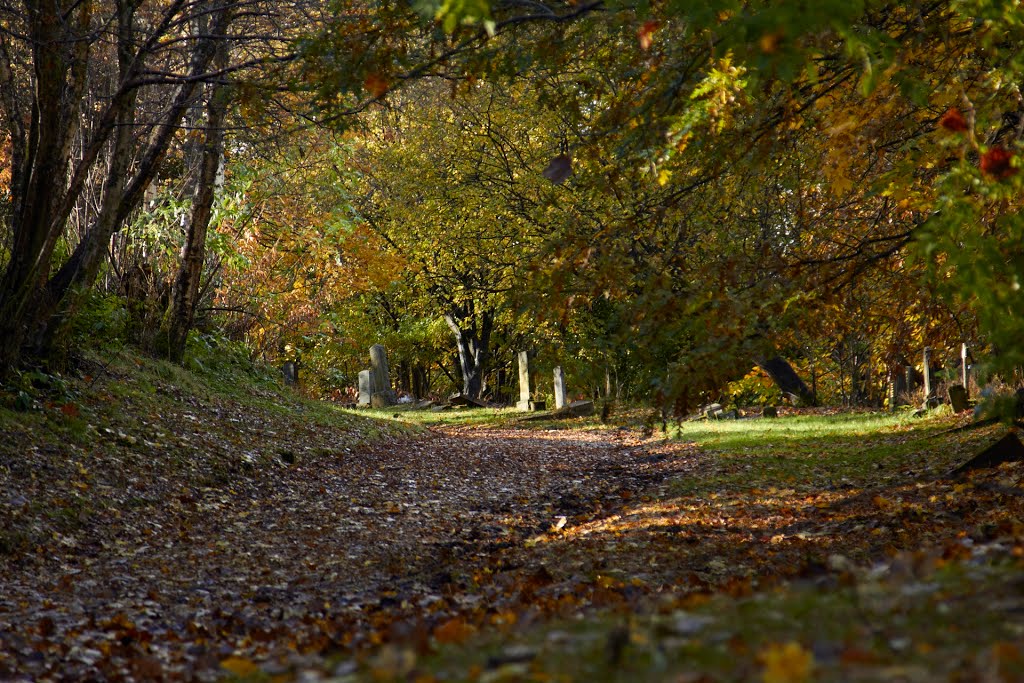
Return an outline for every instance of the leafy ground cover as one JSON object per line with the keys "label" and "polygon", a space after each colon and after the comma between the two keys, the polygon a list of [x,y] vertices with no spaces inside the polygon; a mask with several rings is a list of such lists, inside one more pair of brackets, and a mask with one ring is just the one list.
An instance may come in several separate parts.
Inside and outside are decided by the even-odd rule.
{"label": "leafy ground cover", "polygon": [[898,416],[856,415],[797,416],[726,423],[683,423],[670,438],[644,436],[640,423],[609,426],[586,421],[517,423],[513,413],[458,415],[424,430],[386,412],[379,420],[303,401],[246,364],[212,356],[192,372],[123,354],[111,360],[86,359],[74,378],[27,378],[33,385],[8,391],[0,415],[0,504],[5,521],[0,552],[0,679],[25,680],[506,680],[804,681],[809,680],[1022,680],[1024,603],[1020,596],[1024,531],[1020,466],[1014,463],[958,480],[942,476],[1000,434],[1000,427],[955,431],[955,417],[914,421]]}

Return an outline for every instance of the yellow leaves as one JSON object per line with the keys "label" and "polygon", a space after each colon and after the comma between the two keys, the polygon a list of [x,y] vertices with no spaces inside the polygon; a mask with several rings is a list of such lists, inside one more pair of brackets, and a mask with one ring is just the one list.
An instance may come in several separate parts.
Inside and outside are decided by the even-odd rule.
{"label": "yellow leaves", "polygon": [[891,510],[894,506],[893,502],[885,498],[880,495],[876,495],[872,500],[872,504],[879,510]]}
{"label": "yellow leaves", "polygon": [[247,658],[233,656],[220,661],[221,668],[236,676],[241,678],[251,676],[260,671],[259,666]]}
{"label": "yellow leaves", "polygon": [[796,642],[791,641],[784,644],[772,643],[762,650],[760,657],[764,665],[762,679],[764,683],[803,683],[809,680],[814,667],[814,661],[813,654]]}

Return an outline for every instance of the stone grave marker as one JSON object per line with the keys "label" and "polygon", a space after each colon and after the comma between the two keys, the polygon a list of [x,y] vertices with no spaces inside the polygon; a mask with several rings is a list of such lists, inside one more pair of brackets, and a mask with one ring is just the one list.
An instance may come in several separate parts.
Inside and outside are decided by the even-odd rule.
{"label": "stone grave marker", "polygon": [[520,351],[518,355],[519,383],[519,400],[516,405],[516,409],[520,411],[527,411],[531,410],[530,380],[529,373],[529,360],[527,351]]}
{"label": "stone grave marker", "polygon": [[564,372],[561,366],[556,366],[553,371],[554,379],[554,397],[555,409],[559,410],[567,405],[567,394],[565,384]]}
{"label": "stone grave marker", "polygon": [[286,361],[282,367],[282,372],[284,379],[286,385],[294,385],[298,384],[299,374],[298,364],[294,361]]}
{"label": "stone grave marker", "polygon": [[965,400],[969,398],[970,358],[969,350],[966,343],[962,343],[961,350],[961,383],[965,393]]}
{"label": "stone grave marker", "polygon": [[930,366],[931,360],[931,347],[924,347],[923,354],[923,366],[925,403],[926,407],[932,397],[931,374],[931,370]]}
{"label": "stone grave marker", "polygon": [[948,390],[948,395],[953,410],[956,414],[970,409],[967,390],[963,385],[957,384],[952,384]]}
{"label": "stone grave marker", "polygon": [[384,345],[376,344],[370,347],[371,375],[372,382],[371,403],[374,407],[386,407],[397,404],[397,394],[391,387],[388,362]]}
{"label": "stone grave marker", "polygon": [[358,393],[357,406],[370,406],[373,392],[372,376],[370,370],[363,370],[358,373]]}
{"label": "stone grave marker", "polygon": [[581,400],[570,403],[565,407],[565,411],[571,415],[580,417],[593,415],[595,412],[595,406],[593,401],[589,400]]}

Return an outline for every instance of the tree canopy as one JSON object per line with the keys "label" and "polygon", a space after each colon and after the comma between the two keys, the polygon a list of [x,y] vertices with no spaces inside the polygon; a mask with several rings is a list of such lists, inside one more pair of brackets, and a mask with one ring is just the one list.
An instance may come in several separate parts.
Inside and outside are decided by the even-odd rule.
{"label": "tree canopy", "polygon": [[[982,350],[991,370],[1009,378],[1022,363],[1020,180],[1022,25],[1016,5],[981,1],[772,3],[490,2],[219,4],[215,6],[155,0],[150,3],[88,2],[55,14],[29,3],[8,8],[2,33],[4,146],[3,367],[50,357],[88,290],[127,292],[128,273],[137,272],[163,340],[150,348],[180,358],[189,328],[239,335],[269,359],[302,353],[324,388],[352,382],[368,343],[383,341],[457,391],[498,396],[516,351],[535,348],[549,363],[570,365],[580,390],[628,392],[682,408],[713,398],[753,368],[786,357],[826,400],[880,403],[888,383],[930,346],[952,358],[962,342]],[[154,253],[144,235],[156,226],[169,250]]]}

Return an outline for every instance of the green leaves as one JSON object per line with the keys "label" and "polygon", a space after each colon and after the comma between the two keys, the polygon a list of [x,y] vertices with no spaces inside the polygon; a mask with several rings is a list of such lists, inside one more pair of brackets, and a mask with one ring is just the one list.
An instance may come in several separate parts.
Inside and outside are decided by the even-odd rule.
{"label": "green leaves", "polygon": [[443,30],[447,33],[452,33],[460,26],[471,26],[481,24],[489,34],[493,36],[495,29],[495,23],[492,18],[488,0],[443,0],[434,14],[434,18],[441,23]]}

